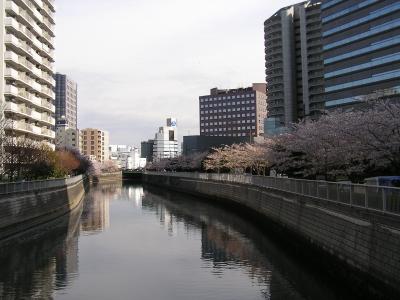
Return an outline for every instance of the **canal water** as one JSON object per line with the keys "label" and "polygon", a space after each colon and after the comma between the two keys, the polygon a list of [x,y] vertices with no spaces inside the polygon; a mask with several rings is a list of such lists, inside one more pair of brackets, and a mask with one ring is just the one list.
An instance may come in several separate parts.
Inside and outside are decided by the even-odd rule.
{"label": "canal water", "polygon": [[284,249],[273,242],[265,232],[236,214],[206,201],[188,196],[151,188],[118,183],[97,186],[91,189],[82,205],[70,214],[16,238],[0,246],[0,299],[126,299],[149,300],[199,300],[216,299],[221,300],[272,299],[276,300],[307,299],[346,299],[345,294],[337,289],[334,284],[304,267],[306,263],[295,259]]}

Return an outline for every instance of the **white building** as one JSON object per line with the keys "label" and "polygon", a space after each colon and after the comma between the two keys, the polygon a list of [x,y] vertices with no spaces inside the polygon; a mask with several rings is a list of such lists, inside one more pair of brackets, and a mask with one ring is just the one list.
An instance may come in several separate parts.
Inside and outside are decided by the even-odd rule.
{"label": "white building", "polygon": [[135,169],[144,168],[147,162],[145,158],[141,158],[139,149],[131,146],[123,145],[110,145],[111,160],[113,160],[120,168],[124,169],[128,169],[130,170]]}
{"label": "white building", "polygon": [[75,129],[62,126],[60,126],[56,128],[56,135],[55,144],[57,148],[74,148],[80,151],[81,149],[81,142],[82,140],[81,135],[79,129]]}
{"label": "white building", "polygon": [[54,0],[27,1],[13,0],[0,0],[0,20],[1,24],[0,45],[1,60],[0,71],[0,113],[6,117],[6,133],[16,137],[24,137],[47,144],[53,148],[55,143],[54,120],[55,108],[54,104],[55,96],[54,90],[55,82],[53,77],[54,49],[54,15],[55,11]]}
{"label": "white building", "polygon": [[65,117],[63,117],[59,120],[55,130],[56,134],[55,140],[55,144],[56,148],[74,148],[80,151],[81,151],[82,145],[82,141],[81,132],[76,128],[77,129],[69,127],[69,122],[66,121]]}
{"label": "white building", "polygon": [[179,156],[179,145],[177,131],[177,123],[176,119],[172,118],[167,118],[167,126],[160,127],[158,131],[155,136],[153,150],[153,158],[155,161],[166,158],[173,158]]}

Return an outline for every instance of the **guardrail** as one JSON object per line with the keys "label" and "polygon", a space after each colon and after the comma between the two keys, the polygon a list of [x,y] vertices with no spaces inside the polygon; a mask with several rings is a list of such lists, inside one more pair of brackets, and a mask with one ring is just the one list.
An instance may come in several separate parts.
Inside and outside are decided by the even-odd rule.
{"label": "guardrail", "polygon": [[0,195],[15,193],[23,192],[27,192],[53,188],[63,187],[67,185],[72,185],[79,182],[83,179],[83,175],[73,177],[64,179],[45,180],[35,181],[27,181],[8,183],[0,183]]}
{"label": "guardrail", "polygon": [[400,215],[400,188],[343,183],[286,178],[248,175],[224,174],[198,173],[172,173],[146,172],[146,174],[164,175],[197,179],[240,183],[269,188],[315,198],[322,200],[345,204],[352,206],[375,210]]}

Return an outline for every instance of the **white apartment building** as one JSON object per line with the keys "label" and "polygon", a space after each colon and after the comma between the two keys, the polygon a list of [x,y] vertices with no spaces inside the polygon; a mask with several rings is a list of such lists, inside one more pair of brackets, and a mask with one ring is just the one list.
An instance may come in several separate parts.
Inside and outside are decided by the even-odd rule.
{"label": "white apartment building", "polygon": [[157,161],[158,160],[166,158],[173,158],[179,156],[179,145],[177,131],[177,123],[176,119],[172,118],[167,118],[167,126],[160,127],[158,131],[155,136],[153,150],[153,160]]}
{"label": "white apartment building", "polygon": [[0,105],[0,113],[5,115],[6,123],[6,132],[9,136],[18,137],[23,136],[30,139],[47,144],[53,148],[55,143],[54,120],[55,108],[54,104],[55,96],[55,81],[53,77],[54,49],[54,29],[55,25],[54,18],[55,11],[54,0],[0,0],[0,20],[1,24],[0,45],[1,60],[0,71]]}

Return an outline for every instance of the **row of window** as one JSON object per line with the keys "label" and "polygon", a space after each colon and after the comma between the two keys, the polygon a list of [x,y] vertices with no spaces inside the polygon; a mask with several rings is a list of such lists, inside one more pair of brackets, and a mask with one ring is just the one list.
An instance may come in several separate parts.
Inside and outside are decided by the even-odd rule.
{"label": "row of window", "polygon": [[393,62],[395,62],[400,61],[400,53],[395,53],[389,55],[373,59],[369,62],[343,69],[331,72],[324,74],[324,78],[329,78],[350,73],[367,69],[379,66]]}
{"label": "row of window", "polygon": [[352,87],[365,85],[374,83],[386,80],[392,80],[390,79],[400,78],[400,70],[395,70],[387,72],[373,75],[369,78],[363,79],[336,85],[325,88],[326,92],[330,92],[344,89]]}
{"label": "row of window", "polygon": [[230,96],[226,96],[212,97],[212,96],[204,98],[200,98],[200,102],[205,102],[221,100],[237,99],[253,97],[255,96],[255,93],[249,93],[251,94],[234,95]]}
{"label": "row of window", "polygon": [[325,23],[333,20],[343,16],[360,9],[370,5],[378,2],[380,0],[367,0],[365,1],[349,7],[345,9],[341,10],[326,17],[322,18],[322,23]]}
{"label": "row of window", "polygon": [[325,45],[323,46],[324,50],[328,50],[331,49],[351,43],[375,35],[379,34],[386,31],[394,29],[400,27],[400,19],[397,19],[374,27],[373,27],[369,30],[341,40]]}
{"label": "row of window", "polygon": [[[84,141],[83,144],[86,145],[89,143],[86,141]],[[93,145],[96,143],[93,141],[91,141],[90,144]],[[104,146],[104,142],[102,142],[101,145]]]}
{"label": "row of window", "polygon": [[341,2],[346,1],[344,0],[327,0],[323,2],[321,6],[322,9],[325,9],[335,5]]}
{"label": "row of window", "polygon": [[339,32],[343,31],[362,24],[365,23],[394,12],[400,9],[400,3],[395,3],[388,6],[382,8],[370,13],[369,15],[363,17],[347,23],[343,25],[335,27],[331,29],[324,32],[323,32],[322,36],[325,37],[333,34]]}
{"label": "row of window", "polygon": [[255,110],[255,107],[243,107],[241,108],[224,109],[212,110],[201,110],[200,113],[201,114],[226,113],[240,111],[246,111]]}
{"label": "row of window", "polygon": [[208,126],[216,126],[220,125],[235,124],[241,124],[252,123],[256,123],[256,119],[248,119],[246,120],[241,120],[230,122],[209,122],[211,123],[206,122],[202,122],[200,123],[201,127]]}
{"label": "row of window", "polygon": [[[225,134],[220,133],[222,134],[207,134],[207,136],[222,136],[237,137],[244,136],[242,137],[249,136],[249,133],[241,133],[227,134],[223,133]],[[254,136],[257,134],[253,133],[251,134]]]}
{"label": "row of window", "polygon": [[229,102],[220,103],[210,104],[200,105],[201,108],[214,107],[234,106],[236,105],[253,104],[255,103],[255,100],[247,100],[247,101]]}
{"label": "row of window", "polygon": [[220,132],[233,131],[250,130],[254,130],[257,128],[254,126],[244,126],[242,127],[237,127],[221,128],[201,129],[201,132]]}
{"label": "row of window", "polygon": [[400,86],[396,86],[394,87],[382,90],[380,89],[373,93],[367,95],[363,95],[351,97],[340,99],[332,100],[325,102],[325,107],[331,107],[350,103],[357,102],[366,101],[372,99],[376,99],[382,97],[396,95],[400,94]]}
{"label": "row of window", "polygon": [[200,117],[201,120],[206,120],[211,119],[209,120],[216,119],[224,119],[237,118],[250,117],[250,116],[254,117],[255,115],[255,113],[248,113],[246,114],[237,114],[221,115],[206,117]]}
{"label": "row of window", "polygon": [[382,49],[400,44],[400,36],[396,36],[385,40],[373,43],[369,46],[353,51],[349,52],[333,57],[324,60],[325,65],[340,61],[357,56],[365,54]]}

